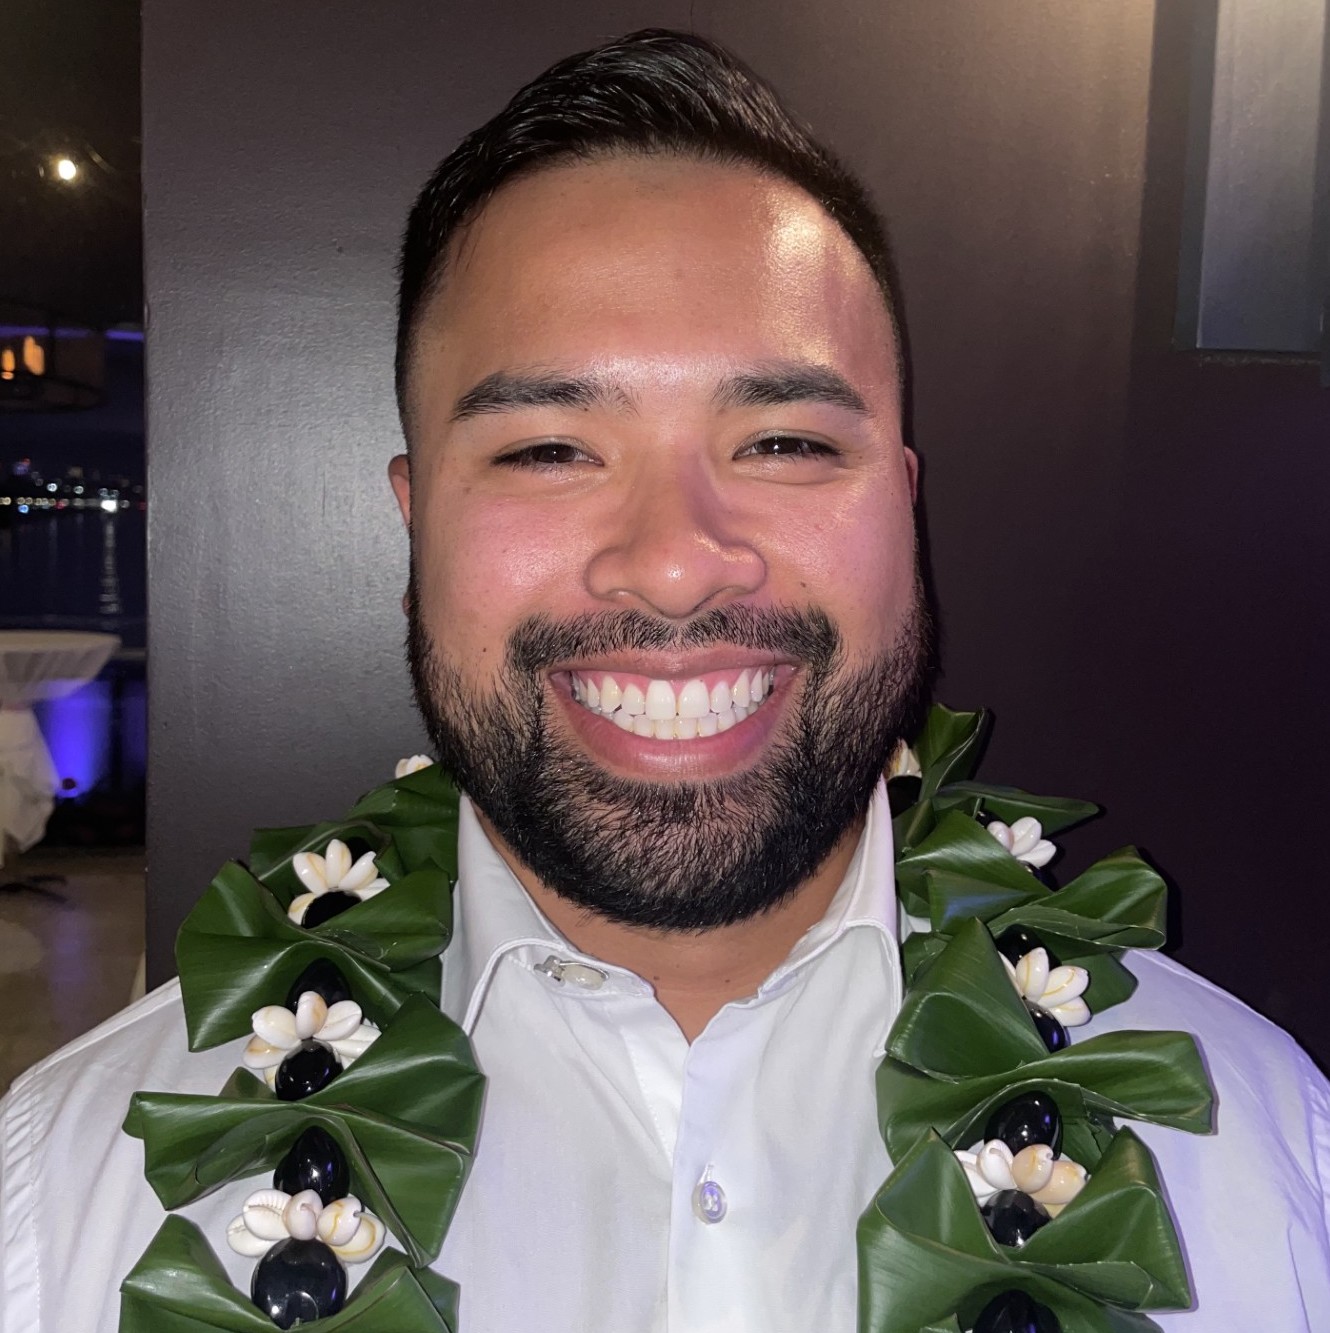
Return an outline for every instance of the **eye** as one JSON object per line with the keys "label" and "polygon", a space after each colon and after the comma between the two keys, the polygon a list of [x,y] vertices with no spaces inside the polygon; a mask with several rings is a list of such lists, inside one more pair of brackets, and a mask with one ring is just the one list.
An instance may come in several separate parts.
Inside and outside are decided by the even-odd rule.
{"label": "eye", "polygon": [[558,469],[585,462],[595,464],[596,460],[576,445],[561,441],[545,441],[526,445],[503,454],[494,459],[494,465],[512,468],[545,469]]}
{"label": "eye", "polygon": [[772,435],[755,440],[740,448],[734,457],[781,458],[838,458],[841,452],[831,445],[814,439],[792,435]]}

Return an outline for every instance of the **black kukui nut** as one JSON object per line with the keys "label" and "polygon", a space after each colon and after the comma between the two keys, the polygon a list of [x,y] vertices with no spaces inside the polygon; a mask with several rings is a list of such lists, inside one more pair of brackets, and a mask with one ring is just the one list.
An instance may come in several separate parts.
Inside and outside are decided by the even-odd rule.
{"label": "black kukui nut", "polygon": [[1055,1156],[1060,1154],[1063,1132],[1062,1119],[1056,1103],[1048,1093],[1031,1091],[1016,1095],[996,1108],[987,1122],[983,1136],[984,1141],[995,1139],[1003,1141],[1013,1154],[1032,1144],[1045,1144],[1052,1148]]}
{"label": "black kukui nut", "polygon": [[325,1206],[350,1193],[350,1177],[349,1168],[342,1150],[331,1134],[320,1126],[311,1126],[302,1131],[274,1171],[273,1187],[291,1195],[310,1189],[315,1190]]}
{"label": "black kukui nut", "polygon": [[362,901],[356,894],[340,890],[330,890],[315,897],[306,907],[300,924],[306,928],[311,929],[357,905]]}
{"label": "black kukui nut", "polygon": [[1070,1045],[1069,1035],[1065,1026],[1052,1014],[1038,1006],[1027,1001],[1026,1007],[1039,1034],[1049,1052],[1054,1054]]}
{"label": "black kukui nut", "polygon": [[889,809],[894,814],[898,814],[918,802],[922,787],[922,778],[914,775],[899,775],[888,779],[887,790]]}
{"label": "black kukui nut", "polygon": [[1020,1248],[1042,1227],[1052,1220],[1048,1210],[1031,1196],[1019,1190],[1002,1190],[991,1197],[981,1208],[981,1214],[995,1241],[1007,1247]]}
{"label": "black kukui nut", "polygon": [[1060,1323],[1052,1311],[1034,1301],[1027,1293],[1009,1290],[1000,1293],[983,1308],[975,1322],[972,1333],[1061,1333]]}
{"label": "black kukui nut", "polygon": [[303,993],[311,991],[318,993],[329,1007],[336,1003],[353,998],[350,986],[342,972],[327,958],[318,958],[303,970],[293,983],[285,999],[285,1007],[294,1012]]}
{"label": "black kukui nut", "polygon": [[251,1297],[255,1305],[281,1329],[289,1329],[298,1323],[307,1323],[336,1314],[345,1302],[348,1284],[346,1270],[334,1252],[322,1241],[288,1238],[278,1242],[261,1258],[254,1271],[251,1284]]}
{"label": "black kukui nut", "polygon": [[998,951],[1014,965],[1019,962],[1022,957],[1038,948],[1044,948],[1047,955],[1050,969],[1061,965],[1058,958],[1035,933],[1021,926],[1010,926],[996,937],[995,942]]}
{"label": "black kukui nut", "polygon": [[341,1066],[334,1053],[326,1044],[313,1039],[306,1039],[283,1059],[278,1068],[275,1080],[275,1091],[278,1098],[285,1101],[298,1101],[326,1087],[341,1070]]}

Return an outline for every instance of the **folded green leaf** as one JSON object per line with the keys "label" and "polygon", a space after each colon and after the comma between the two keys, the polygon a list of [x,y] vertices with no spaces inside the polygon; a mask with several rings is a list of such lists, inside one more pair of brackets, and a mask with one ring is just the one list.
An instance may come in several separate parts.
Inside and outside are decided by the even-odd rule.
{"label": "folded green leaf", "polygon": [[474,1154],[483,1097],[483,1077],[476,1070],[467,1040],[459,1028],[425,1000],[415,997],[405,1003],[394,1021],[360,1059],[319,1092],[297,1102],[282,1101],[246,1069],[238,1069],[217,1097],[156,1093],[136,1094],[125,1123],[125,1131],[144,1140],[146,1178],[166,1208],[177,1208],[229,1182],[272,1169],[303,1128],[318,1123],[335,1136],[346,1152],[357,1196],[384,1221],[418,1265],[436,1257]]}
{"label": "folded green leaf", "polygon": [[349,817],[366,818],[390,832],[395,846],[408,870],[430,865],[442,869],[454,882],[457,877],[458,791],[439,766],[435,764],[368,792],[353,807]]}
{"label": "folded green leaf", "polygon": [[1033,817],[1040,822],[1044,836],[1053,836],[1096,816],[1101,808],[1093,803],[1067,798],[1035,795],[1017,788],[967,781],[951,782],[933,796],[933,806],[939,813],[958,808],[973,817],[980,809],[1010,825],[1021,817]]}
{"label": "folded green leaf", "polygon": [[284,906],[244,867],[234,862],[224,866],[181,927],[175,948],[191,1050],[205,1049],[250,1033],[252,1012],[264,1004],[283,1003],[290,986],[310,962],[327,957],[342,970],[367,1017],[382,1027],[411,993],[438,1000],[440,974],[438,955],[451,937],[451,892],[444,872],[426,869],[409,874],[389,889],[310,931],[288,919]]}
{"label": "folded green leaf", "polygon": [[1023,925],[1039,934],[1059,953],[1075,953],[1077,944],[1097,949],[1160,948],[1165,938],[1167,886],[1161,877],[1131,848],[1123,848],[1097,862],[1059,891],[1015,906],[989,922],[994,934],[1013,924]]}
{"label": "folded green leaf", "polygon": [[[121,1286],[120,1333],[204,1333],[208,1330],[224,1330],[228,1333],[272,1333],[273,1323],[241,1292],[232,1285],[211,1247],[193,1223],[170,1216]],[[389,1251],[380,1254],[339,1313],[300,1327],[320,1333],[457,1333],[457,1290],[455,1285],[429,1272],[415,1273],[401,1252]]]}
{"label": "folded green leaf", "polygon": [[1119,1117],[1166,1125],[1198,1134],[1212,1132],[1213,1094],[1193,1038],[1180,1032],[1128,1031],[1109,1033],[1078,1042],[1059,1052],[1012,1068],[948,1082],[934,1078],[889,1057],[878,1067],[877,1093],[884,1138],[893,1159],[899,1158],[932,1129],[955,1146],[965,1146],[979,1138],[985,1121],[997,1105],[1021,1092],[1039,1090],[1052,1094],[1065,1121],[1104,1121]]}
{"label": "folded green leaf", "polygon": [[924,878],[927,906],[926,913],[935,932],[949,935],[967,920],[989,921],[1029,906],[1038,906],[1052,897],[1052,892],[1027,872],[1021,872],[1022,882],[1015,884],[999,884],[941,867],[928,869]]}
{"label": "folded green leaf", "polygon": [[1142,1333],[1157,1326],[1138,1312],[1144,1309],[1180,1308],[1188,1303],[1184,1266],[1148,1152],[1128,1130],[1118,1133],[1080,1197],[1020,1251],[997,1246],[985,1227],[964,1174],[950,1149],[935,1135],[927,1136],[905,1155],[859,1224],[860,1327],[873,1333],[915,1333],[924,1326],[970,1327],[984,1305],[1001,1290],[1021,1290],[1048,1306],[1067,1329],[1095,1333]]}
{"label": "folded green leaf", "polygon": [[1006,1074],[1025,1063],[1041,1060],[1048,1053],[1023,1002],[1017,994],[984,924],[972,919],[961,924],[952,940],[908,991],[888,1039],[887,1053],[894,1059],[941,1079],[955,1079],[991,1073]]}
{"label": "folded green leaf", "polygon": [[956,712],[936,703],[931,707],[922,733],[913,746],[923,774],[921,799],[926,800],[944,784],[970,777],[975,769],[986,738],[988,715],[984,712]]}
{"label": "folded green leaf", "polygon": [[1027,893],[1037,883],[1023,865],[978,823],[968,815],[952,810],[941,816],[932,832],[922,842],[897,857],[896,864],[897,881],[908,887],[922,887],[926,872],[939,871]]}

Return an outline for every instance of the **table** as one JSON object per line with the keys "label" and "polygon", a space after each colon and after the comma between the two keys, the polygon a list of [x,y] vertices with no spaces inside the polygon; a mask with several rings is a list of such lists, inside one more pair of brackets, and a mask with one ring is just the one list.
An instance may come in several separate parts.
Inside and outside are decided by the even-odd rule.
{"label": "table", "polygon": [[0,866],[3,862],[6,841],[12,840],[22,852],[41,840],[59,788],[59,778],[31,707],[39,701],[66,697],[95,678],[121,643],[116,635],[98,633],[17,630],[0,632]]}

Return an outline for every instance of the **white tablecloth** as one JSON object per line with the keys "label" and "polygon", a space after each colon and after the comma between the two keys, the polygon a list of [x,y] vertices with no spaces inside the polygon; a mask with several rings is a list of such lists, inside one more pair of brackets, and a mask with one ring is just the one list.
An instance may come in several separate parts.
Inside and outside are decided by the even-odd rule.
{"label": "white tablecloth", "polygon": [[8,839],[24,851],[42,838],[60,782],[31,708],[34,702],[68,696],[96,676],[119,645],[117,636],[106,634],[47,631],[0,631],[0,866]]}

